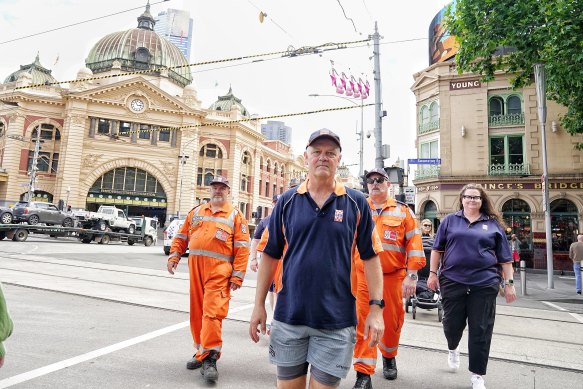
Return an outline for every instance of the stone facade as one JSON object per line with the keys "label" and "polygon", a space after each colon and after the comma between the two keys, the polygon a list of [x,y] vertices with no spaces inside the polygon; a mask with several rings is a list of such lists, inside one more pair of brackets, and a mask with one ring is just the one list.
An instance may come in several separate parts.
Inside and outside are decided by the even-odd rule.
{"label": "stone facade", "polygon": [[[521,257],[527,260],[527,266],[546,268],[546,251],[541,178],[543,174],[541,139],[541,129],[537,115],[536,94],[534,84],[519,90],[511,90],[508,75],[499,73],[492,82],[481,82],[478,75],[458,73],[453,62],[437,63],[414,75],[413,91],[417,102],[417,131],[416,142],[418,158],[441,158],[441,165],[418,165],[414,182],[416,189],[416,208],[419,218],[431,218],[436,224],[446,215],[459,209],[459,193],[464,184],[476,182],[484,185],[496,207],[503,215],[510,233],[516,233],[521,241]],[[566,109],[548,100],[547,109],[546,137],[555,269],[567,270],[572,267],[565,251],[583,227],[583,152],[574,148],[575,143],[583,142],[583,135],[572,136],[559,126],[559,117]]]}

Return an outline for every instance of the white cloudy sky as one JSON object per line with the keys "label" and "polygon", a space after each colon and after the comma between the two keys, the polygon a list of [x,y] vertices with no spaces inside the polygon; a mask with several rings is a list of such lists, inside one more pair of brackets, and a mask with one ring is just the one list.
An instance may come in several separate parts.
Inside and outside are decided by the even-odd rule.
{"label": "white cloudy sky", "polygon": [[[410,88],[413,82],[412,75],[428,66],[427,36],[429,24],[437,12],[450,1],[446,0],[405,0],[400,2],[384,0],[214,0],[172,0],[159,4],[152,0],[152,14],[171,8],[190,10],[194,23],[191,62],[196,62],[284,50],[289,47],[313,46],[330,42],[343,42],[363,39],[373,32],[374,21],[378,21],[381,35],[381,71],[383,108],[389,113],[383,122],[383,143],[391,145],[391,157],[386,163],[391,164],[398,158],[414,158],[415,100]],[[6,42],[20,37],[144,5],[146,0],[105,0],[95,1],[73,0],[0,0],[0,82],[22,64],[31,63],[38,50],[43,65],[53,70],[53,75],[59,80],[74,78],[92,46],[106,34],[135,27],[141,9],[12,42]],[[372,44],[368,46],[326,52],[322,55],[313,55],[251,63],[247,61],[193,68],[195,82],[204,105],[209,106],[232,85],[234,91],[251,113],[262,116],[315,110],[321,108],[352,105],[347,101],[333,97],[308,97],[309,94],[336,94],[328,75],[332,59],[338,72],[352,73],[356,77],[364,75],[373,84]],[[292,146],[297,153],[302,152],[309,133],[320,128],[330,128],[341,136],[344,148],[343,157],[346,164],[356,164],[350,168],[356,174],[358,170],[358,142],[355,132],[360,116],[360,109],[281,119],[293,128]],[[365,169],[374,166],[374,143],[372,137],[365,140]],[[374,107],[364,110],[364,132],[374,129]],[[269,15],[263,23],[258,22],[259,9]],[[339,2],[354,23],[345,19]],[[375,102],[373,92],[365,102]]]}

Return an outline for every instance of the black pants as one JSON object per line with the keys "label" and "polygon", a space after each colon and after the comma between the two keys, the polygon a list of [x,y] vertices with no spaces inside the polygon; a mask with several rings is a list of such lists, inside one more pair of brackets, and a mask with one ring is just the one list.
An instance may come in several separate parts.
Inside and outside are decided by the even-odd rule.
{"label": "black pants", "polygon": [[488,360],[495,318],[496,304],[496,298],[499,288],[497,284],[490,286],[472,286],[457,283],[441,276],[440,283],[444,313],[443,323],[444,333],[448,343],[449,350],[457,349],[467,322],[469,333],[468,339],[469,361],[469,370],[473,373],[481,375],[486,374]]}

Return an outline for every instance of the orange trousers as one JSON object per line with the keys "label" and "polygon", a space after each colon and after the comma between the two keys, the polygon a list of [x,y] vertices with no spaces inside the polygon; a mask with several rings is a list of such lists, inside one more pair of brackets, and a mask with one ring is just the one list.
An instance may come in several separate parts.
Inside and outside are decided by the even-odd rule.
{"label": "orange trousers", "polygon": [[230,297],[230,281],[232,270],[232,263],[203,256],[190,255],[188,259],[190,278],[190,328],[194,342],[194,346],[197,350],[196,359],[202,361],[212,349],[220,353],[222,346],[222,320],[227,316]]}
{"label": "orange trousers", "polygon": [[356,305],[358,322],[357,327],[353,363],[355,371],[370,375],[374,374],[377,358],[377,348],[385,358],[391,358],[397,355],[401,330],[404,320],[404,314],[402,298],[402,283],[407,271],[403,269],[391,273],[383,274],[383,298],[385,302],[385,307],[383,310],[383,315],[385,330],[383,336],[377,347],[376,347],[368,347],[369,339],[364,340],[364,326],[366,318],[369,312],[369,295],[364,270],[364,265],[360,263],[356,266],[357,284],[357,298]]}

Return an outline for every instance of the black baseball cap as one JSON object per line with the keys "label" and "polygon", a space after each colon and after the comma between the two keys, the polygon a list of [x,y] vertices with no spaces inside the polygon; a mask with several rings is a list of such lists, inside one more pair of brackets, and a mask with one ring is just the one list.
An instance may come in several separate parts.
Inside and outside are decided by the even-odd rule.
{"label": "black baseball cap", "polygon": [[316,131],[312,133],[307,144],[306,148],[309,146],[318,139],[325,138],[327,138],[333,141],[337,144],[341,151],[342,149],[339,136],[330,130],[324,128]]}

